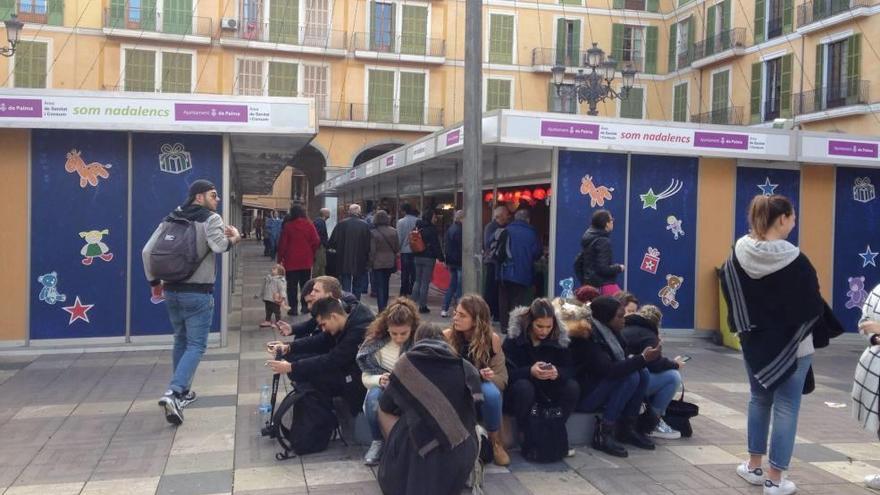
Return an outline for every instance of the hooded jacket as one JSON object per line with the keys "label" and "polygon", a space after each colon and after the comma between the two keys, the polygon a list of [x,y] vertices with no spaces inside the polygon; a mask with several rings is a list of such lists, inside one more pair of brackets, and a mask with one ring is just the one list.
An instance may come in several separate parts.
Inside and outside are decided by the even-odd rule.
{"label": "hooded jacket", "polygon": [[[321,333],[321,329],[318,326],[314,317],[310,317],[309,319],[295,325],[291,325],[292,332],[292,336],[297,339]],[[346,311],[351,311],[352,308],[360,302],[350,292],[343,292],[341,298]]]}
{"label": "hooded jacket", "polygon": [[[655,347],[659,342],[659,329],[649,320],[638,314],[631,314],[625,318],[625,327],[621,333],[626,343],[625,349],[626,355],[640,355],[646,347]],[[677,363],[669,358],[662,357],[647,364],[647,368],[650,372],[655,373],[673,369],[679,369]]]}
{"label": "hooded jacket", "polygon": [[504,262],[500,268],[500,280],[510,282],[525,286],[530,286],[534,284],[534,262],[541,256],[541,248],[536,231],[529,223],[519,220],[515,220],[505,227],[509,235],[509,244],[510,258]]}
{"label": "hooded jacket", "polygon": [[[555,339],[549,337],[541,341],[537,346],[533,344],[526,328],[524,320],[529,311],[529,307],[518,307],[511,311],[507,336],[502,346],[504,351],[508,373],[508,379],[511,384],[520,379],[532,379],[531,372],[531,366],[540,361],[553,364],[559,372],[559,378],[553,382],[563,381],[568,378],[573,377],[573,369],[571,355],[568,347],[570,342],[567,327],[558,317],[554,315],[554,321],[559,330],[559,336]],[[534,380],[536,384],[547,380]]]}
{"label": "hooded jacket", "polygon": [[284,267],[286,271],[311,270],[314,262],[314,255],[320,244],[320,239],[313,223],[305,218],[298,218],[284,222],[278,244],[277,259]]}
{"label": "hooded jacket", "polygon": [[609,232],[591,227],[583,234],[581,243],[583,258],[583,280],[580,281],[582,285],[590,285],[598,288],[610,284],[616,283],[617,276],[621,273],[621,267],[612,262],[613,256]]}
{"label": "hooded jacket", "polygon": [[461,268],[462,266],[462,236],[463,234],[461,222],[454,222],[448,229],[445,235],[446,247],[445,257],[447,266]]}
{"label": "hooded jacket", "polygon": [[[599,384],[604,379],[617,379],[646,367],[646,362],[640,353],[630,356],[620,361],[616,361],[610,348],[595,329],[585,338],[586,331],[571,335],[572,339],[570,346],[574,368],[575,377],[580,385],[582,398],[589,395]],[[620,335],[612,331],[623,349],[626,343]],[[590,326],[596,326],[594,320]]]}
{"label": "hooded jacket", "polygon": [[440,242],[439,235],[437,228],[433,223],[420,220],[416,223],[416,228],[420,233],[426,248],[425,250],[419,253],[414,253],[415,257],[433,258],[437,260],[443,261],[443,254]]}
{"label": "hooded jacket", "polygon": [[[187,292],[212,292],[216,277],[215,268],[215,260],[213,256],[209,256],[210,252],[220,254],[229,250],[232,246],[225,234],[225,225],[221,216],[215,212],[197,204],[191,204],[184,207],[178,207],[165,218],[163,222],[178,218],[186,219],[194,223],[196,228],[196,234],[197,252],[202,261],[191,277],[181,282],[165,284],[165,289],[170,291]],[[142,256],[145,275],[152,286],[160,282],[152,273],[150,265],[150,254],[162,229],[161,223],[156,229],[142,250]]]}

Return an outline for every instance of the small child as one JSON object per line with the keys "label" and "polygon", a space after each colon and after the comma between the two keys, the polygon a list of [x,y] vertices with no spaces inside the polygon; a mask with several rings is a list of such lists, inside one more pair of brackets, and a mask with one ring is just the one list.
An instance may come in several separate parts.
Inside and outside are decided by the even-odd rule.
{"label": "small child", "polygon": [[287,293],[286,271],[283,265],[275,264],[270,273],[266,275],[261,295],[265,305],[265,321],[260,324],[260,327],[272,327],[273,325],[271,318],[274,313],[275,317],[275,323],[281,322],[281,311],[287,307],[286,295]]}

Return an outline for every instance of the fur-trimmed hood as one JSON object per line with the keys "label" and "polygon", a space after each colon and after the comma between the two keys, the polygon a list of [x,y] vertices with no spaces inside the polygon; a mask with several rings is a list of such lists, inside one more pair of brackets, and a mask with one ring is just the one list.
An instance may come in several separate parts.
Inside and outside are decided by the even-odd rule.
{"label": "fur-trimmed hood", "polygon": [[557,316],[565,325],[569,338],[580,338],[585,339],[589,337],[592,329],[591,324],[591,312],[589,306],[571,302],[568,300],[556,297],[552,302]]}
{"label": "fur-trimmed hood", "polygon": [[[523,306],[514,308],[510,313],[510,316],[507,335],[508,339],[527,339],[527,330],[523,326],[523,318],[528,312],[530,308]],[[554,323],[558,326],[560,333],[558,340],[559,347],[567,348],[570,342],[569,332],[566,324],[554,310]]]}

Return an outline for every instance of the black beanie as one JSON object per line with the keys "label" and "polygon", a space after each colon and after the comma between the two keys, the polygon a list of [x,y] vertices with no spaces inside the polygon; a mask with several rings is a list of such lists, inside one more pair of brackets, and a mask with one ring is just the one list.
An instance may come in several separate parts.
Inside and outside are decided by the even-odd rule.
{"label": "black beanie", "polygon": [[212,190],[216,189],[215,185],[211,181],[204,179],[198,179],[192,183],[189,187],[188,192],[188,197],[186,203],[188,205],[193,203],[197,194],[202,194]]}
{"label": "black beanie", "polygon": [[593,318],[606,325],[615,317],[620,306],[620,302],[614,298],[609,296],[601,296],[591,300],[590,307]]}

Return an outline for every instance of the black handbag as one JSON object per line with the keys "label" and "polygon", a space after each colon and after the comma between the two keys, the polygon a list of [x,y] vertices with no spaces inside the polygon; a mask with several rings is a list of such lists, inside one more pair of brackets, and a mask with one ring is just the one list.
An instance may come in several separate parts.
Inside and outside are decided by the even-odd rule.
{"label": "black handbag", "polygon": [[680,432],[683,437],[691,437],[693,433],[692,427],[689,420],[699,414],[699,406],[693,403],[684,400],[684,386],[683,388],[680,397],[671,401],[667,407],[666,413],[664,417],[665,422],[672,428]]}
{"label": "black handbag", "polygon": [[562,409],[554,404],[543,402],[535,402],[530,410],[524,435],[525,436],[522,448],[523,457],[532,462],[547,463],[561,461],[568,453],[568,439],[564,415]]}

